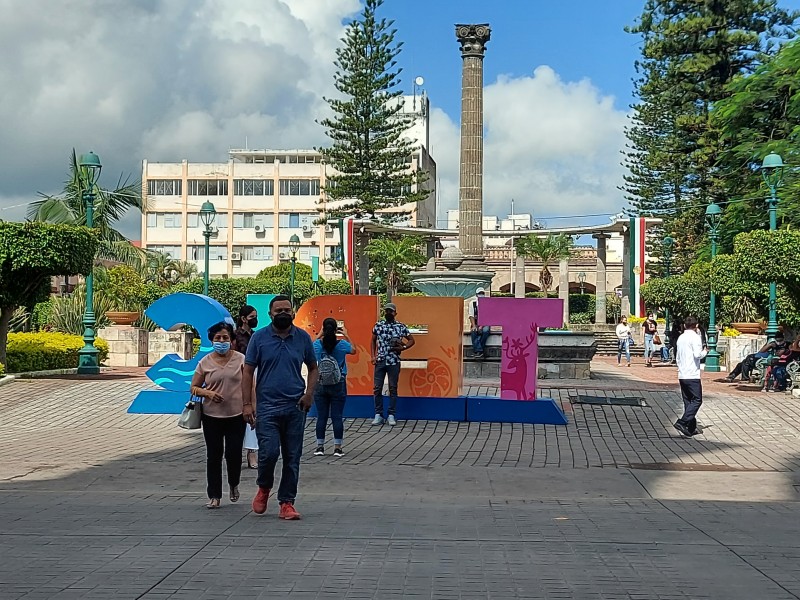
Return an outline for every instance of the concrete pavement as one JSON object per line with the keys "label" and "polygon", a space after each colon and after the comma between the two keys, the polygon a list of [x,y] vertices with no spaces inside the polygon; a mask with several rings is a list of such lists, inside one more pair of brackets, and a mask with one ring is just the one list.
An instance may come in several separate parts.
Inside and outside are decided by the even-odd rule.
{"label": "concrete pavement", "polygon": [[[215,512],[204,509],[204,450],[201,433],[178,430],[174,416],[125,414],[134,393],[150,383],[133,372],[92,380],[75,379],[15,381],[0,390],[0,598],[643,598],[783,599],[800,597],[800,494],[800,433],[796,403],[789,396],[750,394],[710,384],[701,417],[705,435],[690,440],[680,439],[670,427],[681,402],[668,370],[634,367],[628,370],[598,360],[598,379],[589,382],[545,381],[541,393],[558,399],[569,413],[568,427],[463,423],[401,422],[396,428],[372,427],[364,420],[347,421],[345,458],[304,456],[301,473],[300,522],[279,522],[274,500],[263,517],[249,512],[254,472],[245,470],[241,501]],[[598,406],[569,403],[577,395],[644,397],[647,407]],[[306,449],[312,448],[313,424],[307,428]]]}

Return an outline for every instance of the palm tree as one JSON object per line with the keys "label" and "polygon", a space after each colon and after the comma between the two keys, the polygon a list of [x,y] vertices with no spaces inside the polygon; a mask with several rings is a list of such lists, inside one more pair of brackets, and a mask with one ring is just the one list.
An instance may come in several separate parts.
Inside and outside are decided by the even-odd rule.
{"label": "palm tree", "polygon": [[365,249],[374,271],[385,275],[387,298],[390,300],[397,290],[404,277],[412,268],[425,265],[426,257],[420,250],[421,240],[413,236],[404,236],[397,239],[384,236],[374,238],[369,242]]}
{"label": "palm tree", "polygon": [[548,266],[554,261],[570,258],[573,242],[572,237],[562,233],[557,235],[549,234],[544,238],[533,234],[516,239],[514,245],[519,256],[541,261],[542,265],[539,280],[542,291],[546,293],[552,284],[553,278]]}
{"label": "palm tree", "polygon": [[[129,177],[120,176],[113,191],[97,187],[93,218],[93,226],[100,236],[100,247],[97,258],[120,262],[138,267],[143,258],[143,252],[137,248],[121,233],[115,228],[120,219],[131,209],[144,213],[145,208],[140,182],[131,182]],[[83,197],[85,175],[85,169],[79,166],[74,148],[70,156],[69,175],[61,195],[51,196],[40,192],[41,199],[29,204],[27,214],[29,220],[61,224],[86,225],[86,212]]]}

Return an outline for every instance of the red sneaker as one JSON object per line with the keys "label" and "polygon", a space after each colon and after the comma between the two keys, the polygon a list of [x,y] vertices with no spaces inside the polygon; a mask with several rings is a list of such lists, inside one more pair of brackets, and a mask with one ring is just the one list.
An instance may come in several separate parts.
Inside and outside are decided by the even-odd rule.
{"label": "red sneaker", "polygon": [[263,487],[259,487],[258,491],[252,503],[252,509],[254,513],[258,514],[262,514],[266,512],[269,495],[271,490]]}
{"label": "red sneaker", "polygon": [[295,509],[293,504],[289,502],[284,502],[280,506],[279,518],[286,520],[300,520],[303,516]]}

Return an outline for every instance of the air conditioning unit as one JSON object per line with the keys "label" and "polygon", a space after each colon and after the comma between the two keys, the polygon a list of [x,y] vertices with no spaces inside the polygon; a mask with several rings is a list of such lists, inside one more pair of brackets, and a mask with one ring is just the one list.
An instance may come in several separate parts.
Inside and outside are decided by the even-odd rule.
{"label": "air conditioning unit", "polygon": [[302,227],[302,231],[305,232],[310,232],[312,228],[308,225],[303,225]]}
{"label": "air conditioning unit", "polygon": [[279,252],[279,258],[281,259],[285,259],[286,257],[286,253],[281,252],[280,254]]}
{"label": "air conditioning unit", "polygon": [[261,225],[255,225],[254,228],[255,232],[258,233],[264,232],[264,227]]}
{"label": "air conditioning unit", "polygon": [[333,231],[334,230],[332,225],[325,225],[325,232],[328,233],[332,233]]}
{"label": "air conditioning unit", "polygon": [[234,261],[241,261],[242,259],[242,254],[239,252],[232,252],[231,255],[231,260]]}

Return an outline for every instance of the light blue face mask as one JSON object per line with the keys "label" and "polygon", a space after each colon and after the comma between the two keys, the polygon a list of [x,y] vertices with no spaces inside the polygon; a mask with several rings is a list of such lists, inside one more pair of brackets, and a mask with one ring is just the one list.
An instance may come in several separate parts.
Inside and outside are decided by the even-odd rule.
{"label": "light blue face mask", "polygon": [[213,348],[216,353],[223,355],[227,353],[230,349],[231,343],[229,342],[213,342]]}

